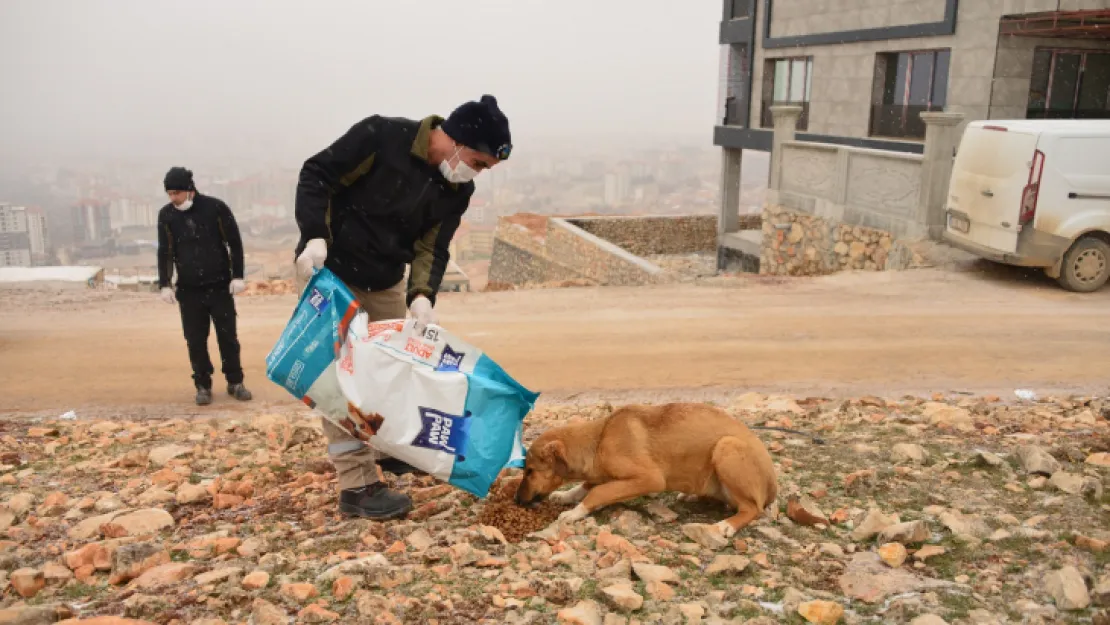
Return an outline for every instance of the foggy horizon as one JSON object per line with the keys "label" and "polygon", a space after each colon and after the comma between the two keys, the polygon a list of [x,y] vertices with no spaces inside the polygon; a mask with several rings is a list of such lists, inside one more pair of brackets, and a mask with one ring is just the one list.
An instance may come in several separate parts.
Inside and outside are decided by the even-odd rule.
{"label": "foggy horizon", "polygon": [[464,6],[443,0],[420,3],[332,1],[310,5],[290,2],[89,2],[63,1],[0,3],[0,77],[7,97],[0,99],[0,165],[10,173],[35,165],[72,166],[135,162],[162,169],[179,163],[197,169],[218,163],[255,162],[294,168],[362,118],[374,114],[419,118],[431,114],[447,115],[457,104],[493,94],[510,119],[517,156],[556,149],[609,150],[663,139],[711,145],[717,93],[719,3],[672,3],[664,0],[560,3],[557,10],[537,0],[485,0]]}

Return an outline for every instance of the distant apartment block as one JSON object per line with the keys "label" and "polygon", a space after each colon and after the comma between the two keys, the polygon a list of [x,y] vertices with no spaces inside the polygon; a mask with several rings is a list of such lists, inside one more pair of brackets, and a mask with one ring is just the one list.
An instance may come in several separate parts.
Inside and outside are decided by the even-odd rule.
{"label": "distant apartment block", "polygon": [[620,167],[614,171],[606,173],[604,187],[604,202],[606,206],[618,206],[626,204],[633,199],[632,175],[628,167]]}
{"label": "distant apartment block", "polygon": [[75,241],[79,244],[86,243],[98,243],[106,241],[112,238],[112,225],[110,204],[94,200],[83,200],[76,205],[72,207],[71,215]]}
{"label": "distant apartment block", "polygon": [[[851,149],[874,149],[909,155],[924,155],[927,124],[921,113],[941,113],[949,117],[933,117],[940,126],[951,124],[957,141],[964,124],[979,119],[1061,119],[1110,118],[1110,0],[725,0],[718,38],[721,45],[720,96],[713,141],[723,152],[720,224],[723,245],[728,246],[728,235],[737,231],[742,150],[772,151],[775,121],[772,106],[799,106],[794,129],[797,142]],[[814,179],[827,173],[815,164],[811,149],[804,158],[772,154],[772,180]]]}
{"label": "distant apartment block", "polygon": [[[50,236],[48,225],[45,213],[41,210],[36,208],[28,208],[26,212],[28,237],[33,261],[40,259],[44,259],[51,251]],[[37,261],[33,264],[39,264]]]}
{"label": "distant apartment block", "polygon": [[148,201],[138,200],[127,198],[119,198],[111,201],[109,205],[109,219],[111,229],[115,231],[131,228],[154,228],[157,224],[157,216],[161,206]]}
{"label": "distant apartment block", "polygon": [[0,267],[28,267],[32,265],[30,237],[28,231],[28,221],[25,208],[20,206],[14,206],[8,203],[0,203]]}

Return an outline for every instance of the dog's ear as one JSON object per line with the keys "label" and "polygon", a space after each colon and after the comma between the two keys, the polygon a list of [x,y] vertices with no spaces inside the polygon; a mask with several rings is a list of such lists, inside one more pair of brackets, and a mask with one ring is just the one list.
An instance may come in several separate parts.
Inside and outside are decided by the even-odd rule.
{"label": "dog's ear", "polygon": [[560,440],[554,440],[544,445],[544,455],[551,463],[553,471],[560,476],[565,476],[569,471],[567,459],[567,451],[564,443]]}

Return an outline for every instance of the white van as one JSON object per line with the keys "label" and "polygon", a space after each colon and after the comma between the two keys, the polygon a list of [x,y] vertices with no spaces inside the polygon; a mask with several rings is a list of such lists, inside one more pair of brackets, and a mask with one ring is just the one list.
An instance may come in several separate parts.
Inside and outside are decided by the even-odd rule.
{"label": "white van", "polygon": [[1005,264],[1042,268],[1066,289],[1087,293],[1101,288],[1110,277],[1110,120],[984,120],[972,122],[965,129],[955,160],[947,199],[944,241],[979,256]]}

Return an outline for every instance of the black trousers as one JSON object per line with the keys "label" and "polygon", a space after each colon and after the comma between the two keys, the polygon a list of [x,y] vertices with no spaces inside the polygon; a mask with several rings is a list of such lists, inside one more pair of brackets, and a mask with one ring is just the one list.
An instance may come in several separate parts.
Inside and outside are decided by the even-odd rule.
{"label": "black trousers", "polygon": [[177,288],[177,297],[181,314],[183,329],[188,348],[195,386],[199,388],[211,389],[214,369],[208,353],[208,340],[210,327],[214,325],[222,363],[222,372],[229,384],[242,383],[244,378],[240,358],[240,345],[237,337],[235,301],[226,284],[206,288]]}

